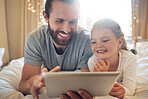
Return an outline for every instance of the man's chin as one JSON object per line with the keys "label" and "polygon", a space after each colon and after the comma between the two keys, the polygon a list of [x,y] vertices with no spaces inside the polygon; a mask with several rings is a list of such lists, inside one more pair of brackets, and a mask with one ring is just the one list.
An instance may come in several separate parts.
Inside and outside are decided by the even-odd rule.
{"label": "man's chin", "polygon": [[70,41],[66,41],[66,43],[64,42],[56,42],[57,45],[62,46],[68,46],[69,43],[67,43],[68,42]]}
{"label": "man's chin", "polygon": [[69,42],[68,44],[59,43],[61,44],[57,44],[57,45],[62,46],[68,46]]}

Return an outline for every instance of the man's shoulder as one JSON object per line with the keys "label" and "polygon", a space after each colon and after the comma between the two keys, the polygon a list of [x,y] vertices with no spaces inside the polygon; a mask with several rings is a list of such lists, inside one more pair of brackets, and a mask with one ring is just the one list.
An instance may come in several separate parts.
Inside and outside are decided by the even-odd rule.
{"label": "man's shoulder", "polygon": [[32,36],[36,38],[37,39],[44,39],[47,34],[48,25],[44,24],[40,26],[29,34],[29,36]]}

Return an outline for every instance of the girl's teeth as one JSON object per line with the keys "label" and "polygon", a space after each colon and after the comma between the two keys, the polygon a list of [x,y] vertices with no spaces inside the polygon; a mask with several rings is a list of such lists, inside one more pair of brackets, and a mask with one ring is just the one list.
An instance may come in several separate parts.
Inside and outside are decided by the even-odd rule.
{"label": "girl's teeth", "polygon": [[104,51],[96,51],[99,52],[106,52]]}

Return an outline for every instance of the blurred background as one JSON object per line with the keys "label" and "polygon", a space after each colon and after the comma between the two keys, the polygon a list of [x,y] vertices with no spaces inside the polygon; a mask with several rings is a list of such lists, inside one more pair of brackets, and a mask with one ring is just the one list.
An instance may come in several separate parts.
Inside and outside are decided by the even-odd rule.
{"label": "blurred background", "polygon": [[[4,65],[8,63],[10,60],[22,57],[24,56],[24,51],[25,41],[29,33],[36,28],[45,23],[42,14],[43,9],[44,11],[44,5],[46,1],[47,0],[0,0],[0,48],[5,48],[5,53],[3,59]],[[100,19],[105,18],[111,18],[113,19],[120,24],[121,28],[127,39],[128,40],[129,40],[134,44],[135,41],[148,39],[148,0],[80,0],[81,10],[79,24],[80,26],[89,30],[90,30],[94,22]]]}

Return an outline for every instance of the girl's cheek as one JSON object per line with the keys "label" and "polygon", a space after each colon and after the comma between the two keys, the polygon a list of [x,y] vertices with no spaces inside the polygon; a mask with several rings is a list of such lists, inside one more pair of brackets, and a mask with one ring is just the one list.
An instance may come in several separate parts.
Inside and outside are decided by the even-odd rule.
{"label": "girl's cheek", "polygon": [[91,45],[91,49],[93,50],[93,45]]}
{"label": "girl's cheek", "polygon": [[93,44],[91,44],[91,48],[94,49],[96,46]]}
{"label": "girl's cheek", "polygon": [[95,48],[95,47],[91,45],[91,49],[93,52],[94,54]]}

